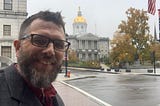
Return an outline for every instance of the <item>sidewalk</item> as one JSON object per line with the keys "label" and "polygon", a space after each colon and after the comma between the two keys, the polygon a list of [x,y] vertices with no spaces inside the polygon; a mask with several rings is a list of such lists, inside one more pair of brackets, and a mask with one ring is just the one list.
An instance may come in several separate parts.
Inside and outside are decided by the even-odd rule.
{"label": "sidewalk", "polygon": [[[72,73],[71,78],[68,78],[64,77],[64,73],[60,73],[58,76],[56,81],[54,82],[53,83],[54,86],[58,93],[59,93],[65,104],[65,106],[112,106],[108,104],[89,94],[80,89],[66,83],[63,81],[65,80],[77,78],[79,77],[73,75]],[[87,77],[85,76],[80,76],[83,77]]]}

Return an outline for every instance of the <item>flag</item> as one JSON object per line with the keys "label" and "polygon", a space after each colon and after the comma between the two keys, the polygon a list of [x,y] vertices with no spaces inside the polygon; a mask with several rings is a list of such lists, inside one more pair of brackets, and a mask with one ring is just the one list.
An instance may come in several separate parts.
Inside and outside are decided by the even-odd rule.
{"label": "flag", "polygon": [[158,9],[159,19],[159,40],[160,38],[160,9]]}
{"label": "flag", "polygon": [[148,0],[148,13],[152,14],[153,16],[155,14],[156,10],[156,0]]}

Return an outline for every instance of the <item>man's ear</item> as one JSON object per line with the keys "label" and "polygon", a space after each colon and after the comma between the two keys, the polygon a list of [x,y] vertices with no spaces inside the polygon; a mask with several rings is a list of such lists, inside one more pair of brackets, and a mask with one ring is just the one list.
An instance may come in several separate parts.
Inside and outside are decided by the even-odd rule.
{"label": "man's ear", "polygon": [[18,52],[20,48],[20,40],[15,40],[14,42],[14,46],[17,53]]}

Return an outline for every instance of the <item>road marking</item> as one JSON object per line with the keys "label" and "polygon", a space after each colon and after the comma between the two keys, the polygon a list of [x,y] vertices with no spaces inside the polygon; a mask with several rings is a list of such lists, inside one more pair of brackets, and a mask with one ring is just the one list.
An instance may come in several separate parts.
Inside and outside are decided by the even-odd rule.
{"label": "road marking", "polygon": [[83,90],[69,84],[64,82],[65,81],[59,81],[62,83],[80,92],[88,97],[89,97],[94,100],[99,104],[102,106],[113,106],[105,102],[90,94],[84,91]]}

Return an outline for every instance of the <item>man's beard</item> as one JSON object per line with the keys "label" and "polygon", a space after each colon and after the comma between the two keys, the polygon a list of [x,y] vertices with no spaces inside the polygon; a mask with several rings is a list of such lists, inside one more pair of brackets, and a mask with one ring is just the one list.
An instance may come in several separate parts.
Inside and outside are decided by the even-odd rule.
{"label": "man's beard", "polygon": [[[38,55],[31,56],[26,53],[24,53],[21,49],[20,54],[18,58],[18,63],[20,67],[21,73],[25,78],[28,81],[34,86],[40,88],[45,88],[49,87],[52,82],[56,79],[58,73],[61,68],[61,64],[62,63],[58,64],[56,59],[55,58],[43,56],[43,57],[39,55],[37,56]],[[57,64],[55,65],[54,66],[54,67],[47,69],[38,68],[39,67],[33,66],[36,64],[33,64],[33,63],[38,61],[43,58],[47,58],[51,61],[55,61],[53,62]]]}

